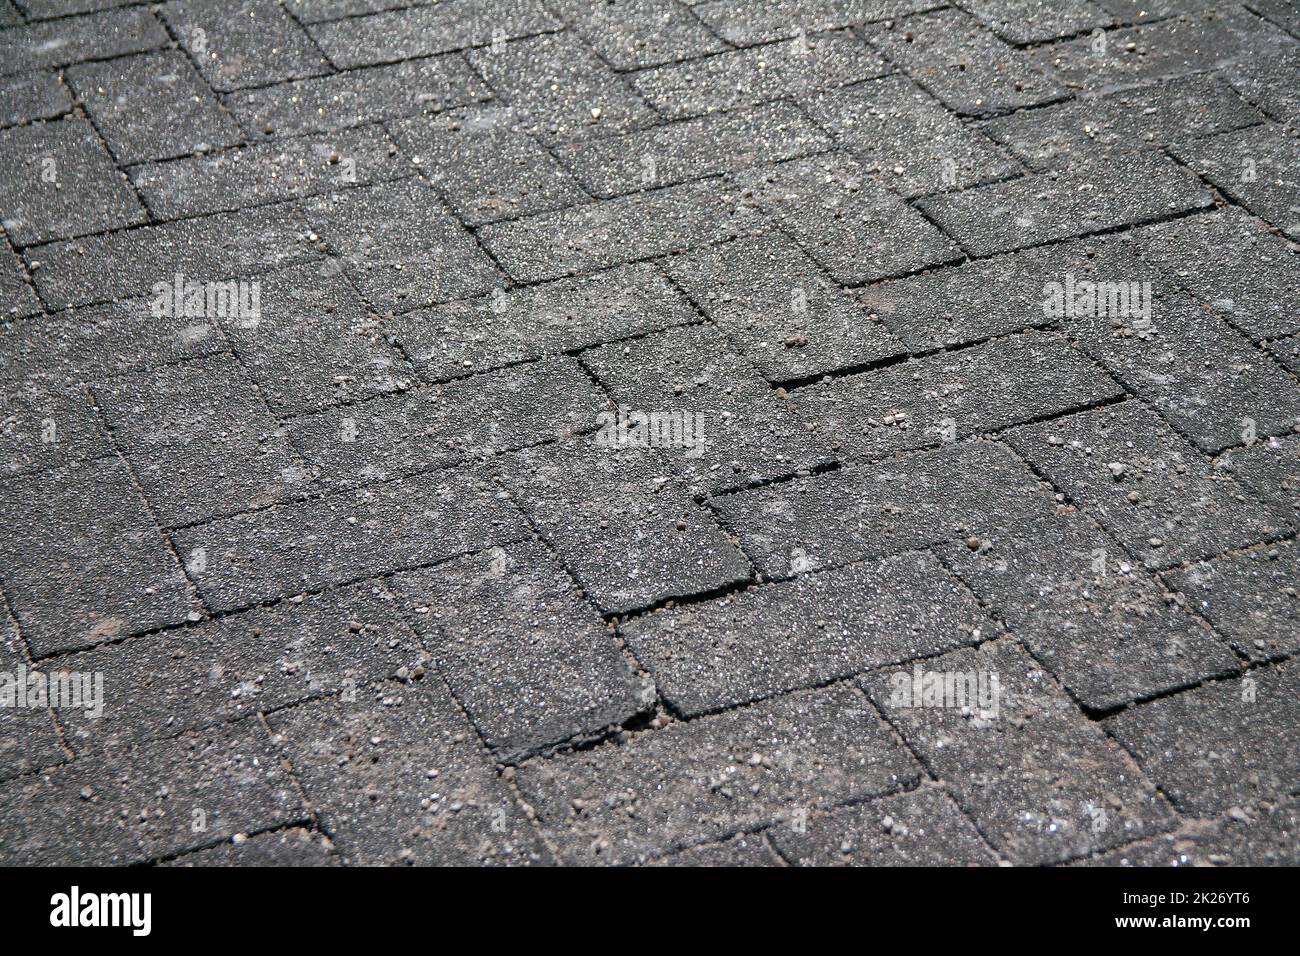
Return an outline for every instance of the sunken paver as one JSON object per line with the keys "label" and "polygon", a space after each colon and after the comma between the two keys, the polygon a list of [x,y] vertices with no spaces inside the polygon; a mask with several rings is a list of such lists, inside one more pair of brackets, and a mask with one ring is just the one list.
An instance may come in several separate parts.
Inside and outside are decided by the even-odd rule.
{"label": "sunken paver", "polygon": [[336,66],[346,69],[373,64],[388,63],[510,40],[559,29],[562,24],[549,15],[540,0],[518,0],[505,4],[492,0],[465,0],[454,4],[441,3],[318,24],[310,29],[311,36]]}
{"label": "sunken paver", "polygon": [[225,349],[217,325],[203,318],[155,317],[153,300],[134,299],[115,304],[59,313],[53,316],[35,316],[0,327],[0,386],[9,394],[30,387],[46,389],[80,382],[97,382],[119,374],[146,370],[155,366],[213,354]]}
{"label": "sunken paver", "polygon": [[1219,77],[1198,75],[1171,79],[1154,86],[1120,91],[1019,113],[984,123],[980,129],[1036,170],[1067,167],[1086,158],[1097,159],[1134,150],[1157,148],[1188,139],[1248,127],[1263,122],[1263,117]]}
{"label": "sunken paver", "polygon": [[734,44],[746,46],[900,16],[938,5],[932,0],[772,0],[756,6],[745,0],[706,0],[694,6],[694,12],[722,38]]}
{"label": "sunken paver", "polygon": [[124,165],[176,157],[237,144],[241,139],[240,129],[181,51],[166,51],[71,67],[64,75],[119,163]]}
{"label": "sunken paver", "polygon": [[480,295],[502,284],[499,272],[470,235],[430,189],[416,178],[316,198],[305,204],[305,214],[314,230],[340,260],[366,301],[382,312],[405,311],[434,303]]}
{"label": "sunken paver", "polygon": [[946,783],[955,799],[995,849],[1016,865],[1032,865],[1064,861],[1172,828],[1175,818],[1167,803],[1146,780],[1128,755],[1082,714],[1044,671],[1016,646],[1000,640],[973,650],[962,650],[902,668],[883,669],[863,679],[864,689],[930,771]]}
{"label": "sunken paver", "polygon": [[784,858],[799,866],[991,866],[998,862],[973,825],[948,795],[936,789],[924,788],[913,792],[887,797],[809,817],[797,828],[788,823],[767,830],[773,845]]}
{"label": "sunken paver", "polygon": [[1197,821],[1178,830],[1122,847],[1081,863],[1085,865],[1131,867],[1209,866],[1300,866],[1300,802],[1294,800],[1247,809],[1238,807],[1236,815],[1217,821]]}
{"label": "sunken paver", "polygon": [[919,207],[959,241],[972,255],[983,256],[1164,218],[1212,205],[1212,196],[1192,174],[1162,154],[1142,152],[1100,163],[1082,163],[1064,171],[978,187],[962,192],[937,195],[919,200]]}
{"label": "sunken paver", "polygon": [[462,106],[487,98],[490,94],[459,55],[452,54],[345,72],[237,92],[225,97],[225,104],[252,136],[291,136],[332,130]]}
{"label": "sunken paver", "polygon": [[646,131],[561,146],[556,153],[592,195],[606,198],[657,186],[663,186],[825,151],[832,143],[795,105],[781,102],[672,123]]}
{"label": "sunken paver", "polygon": [[386,483],[370,488],[288,503],[175,532],[171,536],[204,600],[214,609],[227,610],[434,562],[525,537],[528,527],[514,506],[488,482],[473,472],[443,472]]}
{"label": "sunken paver", "polygon": [[582,354],[583,363],[593,371],[619,408],[617,425],[627,418],[629,447],[634,447],[641,432],[694,488],[712,491],[789,474],[831,462],[828,445],[810,439],[807,429],[782,397],[776,394],[740,356],[730,350],[720,332],[709,327],[695,326],[670,330],[622,345],[616,343]]}
{"label": "sunken paver", "polygon": [[338,485],[374,482],[436,467],[444,467],[550,441],[595,428],[597,415],[611,404],[574,359],[562,358],[515,366],[428,387],[335,408],[296,420],[289,427],[295,445],[318,472],[322,481]]}
{"label": "sunken paver", "polygon": [[0,78],[0,127],[24,124],[35,120],[55,118],[69,111],[72,104],[70,94],[55,73],[42,70]]}
{"label": "sunken paver", "polygon": [[490,295],[403,314],[384,322],[386,332],[428,379],[439,381],[601,344],[700,320],[699,314],[652,264],[637,264],[616,268],[581,279],[549,282],[511,290],[497,289]]}
{"label": "sunken paver", "polygon": [[24,390],[12,395],[0,394],[0,476],[4,477],[53,468],[111,455],[112,449],[99,427],[94,401],[85,387],[74,386],[64,389],[40,390]]}
{"label": "sunken paver", "polygon": [[[1130,28],[1105,31],[1103,46],[1095,34],[1038,47],[1031,56],[1070,90],[1097,91],[1144,84],[1165,77],[1201,72],[1295,48],[1295,40],[1236,4],[1228,4],[1229,10],[1216,9],[1223,4],[1205,4],[1209,9]],[[1145,2],[1130,4],[1134,12],[1151,6]],[[1169,13],[1183,13],[1187,5],[1178,3],[1179,10],[1170,5]]]}
{"label": "sunken paver", "polygon": [[660,256],[730,238],[754,228],[755,216],[741,213],[733,186],[718,179],[664,188],[483,227],[477,232],[480,242],[517,282],[530,283],[608,268],[623,263]]}
{"label": "sunken paver", "polygon": [[953,352],[941,353],[801,389],[790,395],[800,417],[812,427],[815,435],[843,456],[874,458],[900,451],[932,446],[1089,406],[1124,396],[1124,390],[1060,337],[1032,331]]}
{"label": "sunken paver", "polygon": [[1300,240],[1300,205],[1297,201],[1300,185],[1296,171],[1300,166],[1300,139],[1283,127],[1266,124],[1248,130],[1225,133],[1176,145],[1172,149],[1173,153],[1225,194],[1295,240]]}
{"label": "sunken paver", "polygon": [[1171,424],[1209,454],[1242,442],[1243,428],[1252,427],[1260,435],[1286,433],[1300,417],[1300,387],[1260,351],[1219,317],[1185,295],[1177,294],[1151,301],[1149,313],[1118,318],[1080,314],[1065,323],[1081,348],[1109,370],[1133,392],[1165,416]]}
{"label": "sunken paver", "polygon": [[118,751],[129,745],[229,723],[262,712],[270,712],[323,696],[366,694],[368,688],[399,673],[419,673],[423,652],[390,597],[374,584],[334,590],[185,627],[135,637],[80,653],[47,660],[47,670],[102,674],[105,698],[102,715],[94,716],[76,710],[60,712],[70,747],[79,754]]}
{"label": "sunken paver", "polygon": [[616,69],[642,68],[697,57],[729,48],[676,0],[617,0],[611,3],[592,4],[586,0],[557,0],[551,5],[600,55]]}
{"label": "sunken paver", "polygon": [[873,321],[851,295],[837,288],[796,244],[776,232],[698,250],[669,260],[666,267],[675,281],[723,331],[732,345],[769,381],[786,382],[866,365],[904,354],[905,348],[880,321]]}
{"label": "sunken paver", "polygon": [[325,193],[398,178],[410,172],[392,143],[379,127],[365,127],[332,135],[250,145],[213,154],[136,167],[132,173],[133,182],[153,214],[160,220],[193,217]]}
{"label": "sunken paver", "polygon": [[652,448],[599,447],[590,435],[498,457],[496,466],[499,478],[508,484],[542,536],[552,545],[585,592],[604,612],[616,614],[639,609],[675,598],[732,585],[749,578],[750,565],[706,510],[694,503],[684,487],[672,479],[668,459]]}
{"label": "sunken paver", "polygon": [[664,117],[675,119],[755,105],[764,102],[791,97],[800,97],[882,75],[891,69],[877,54],[850,31],[838,31],[806,38],[806,44],[785,43],[723,53],[637,72],[631,78],[632,87]]}
{"label": "sunken paver", "polygon": [[968,115],[983,115],[1007,111],[1064,98],[1065,90],[1035,65],[1030,54],[1007,44],[972,16],[951,8],[875,25],[862,31],[865,37],[913,78],[956,112]]}
{"label": "sunken paver", "polygon": [[197,733],[77,761],[45,774],[26,777],[0,790],[0,862],[6,865],[55,860],[86,866],[122,865],[159,859],[227,841],[236,836],[305,821],[308,816],[290,776],[277,757],[266,732],[254,721],[246,720],[222,735]]}
{"label": "sunken paver", "polygon": [[826,93],[809,100],[808,113],[893,191],[911,197],[1008,178],[1022,171],[1021,165],[998,149],[983,133],[961,122],[927,92],[905,77],[890,76]]}
{"label": "sunken paver", "polygon": [[1262,503],[1231,478],[1215,471],[1195,449],[1151,411],[1134,401],[1117,406],[1085,411],[1051,421],[1015,428],[1003,434],[1007,441],[1072,500],[1093,514],[1130,552],[1149,567],[1167,567],[1278,537],[1285,533],[1286,510]]}
{"label": "sunken paver", "polygon": [[[0,782],[62,763],[65,757],[51,710],[43,701],[19,697],[26,694],[26,681],[30,667],[16,623],[8,612],[6,604],[0,598],[0,692],[5,703],[0,709]],[[5,838],[0,834],[0,849],[4,846]]]}
{"label": "sunken paver", "polygon": [[157,283],[173,283],[176,276],[202,282],[252,274],[318,258],[322,255],[307,238],[308,227],[297,204],[287,203],[105,234],[28,249],[25,256],[41,298],[52,308],[105,302],[153,293]]}
{"label": "sunken paver", "polygon": [[653,700],[653,688],[643,688],[603,620],[543,545],[527,542],[423,570],[396,575],[388,583],[409,614],[435,665],[489,747],[503,760],[516,759],[538,749],[593,734],[628,721]]}
{"label": "sunken paver", "polygon": [[614,73],[572,33],[549,34],[469,51],[466,57],[498,96],[519,110],[527,128],[548,141],[561,141],[617,134],[650,125],[655,115],[619,75]]}
{"label": "sunken paver", "polygon": [[8,74],[41,68],[56,67],[89,60],[104,59],[163,47],[170,41],[166,30],[146,7],[135,7],[47,23],[35,23],[3,31],[0,36],[0,72]]}
{"label": "sunken paver", "polygon": [[300,415],[331,405],[357,401],[411,386],[415,375],[399,352],[385,342],[382,326],[347,281],[329,262],[304,265],[255,277],[260,289],[257,314],[220,317],[221,330],[240,361],[248,370],[270,410],[277,415]]}
{"label": "sunken paver", "polygon": [[156,369],[146,374],[122,377],[95,387],[95,396],[115,444],[122,449],[160,522],[167,527],[196,523],[214,517],[266,506],[307,490],[311,474],[293,452],[288,437],[255,390],[245,371],[232,358],[220,356]]}
{"label": "sunken paver", "polygon": [[1050,5],[1033,0],[963,0],[960,6],[975,16],[1003,39],[1014,44],[1029,44],[1077,34],[1109,26],[1114,19],[1102,5],[1091,0],[1058,0]]}
{"label": "sunken paver", "polygon": [[[619,629],[636,658],[649,669],[665,702],[676,712],[690,716],[731,707],[798,688],[816,686],[864,672],[875,667],[937,653],[992,637],[994,628],[968,590],[948,576],[934,556],[921,551],[804,575],[794,580],[756,586],[731,596],[654,612],[630,620]],[[914,597],[919,588],[926,591],[927,601],[919,607]]]}
{"label": "sunken paver", "polygon": [[478,746],[472,726],[455,708],[447,689],[426,678],[422,683],[388,690],[382,698],[360,693],[354,703],[335,698],[288,709],[269,717],[276,740],[290,761],[312,807],[346,864],[359,865],[524,865],[550,862],[550,855]]}
{"label": "sunken paver", "polygon": [[116,169],[92,127],[82,120],[66,120],[15,128],[0,132],[0,165],[7,171],[0,183],[0,221],[14,245],[24,246],[127,226],[145,221],[146,215],[124,175]]}
{"label": "sunken paver", "polygon": [[116,459],[101,459],[0,483],[0,512],[6,532],[0,539],[0,579],[32,653],[38,657],[60,650],[79,648],[184,621],[194,608],[192,593],[176,557],[153,522],[126,466]]}
{"label": "sunken paver", "polygon": [[240,866],[263,867],[315,867],[340,865],[338,856],[333,852],[333,844],[327,837],[304,828],[293,827],[287,829],[265,832],[249,837],[239,834],[218,846],[189,853],[164,861],[160,865],[170,867],[225,867]]}
{"label": "sunken paver", "polygon": [[1033,519],[944,546],[937,551],[944,563],[980,597],[988,611],[1007,625],[1085,707],[1100,710],[1238,670],[1237,657],[1196,618],[1179,607],[1167,590],[1144,569],[1133,566],[1121,548],[1083,513],[1075,511]]}
{"label": "sunken paver", "polygon": [[1169,575],[1170,583],[1184,594],[1191,605],[1229,639],[1240,652],[1256,659],[1266,659],[1296,652],[1300,647],[1300,549],[1291,541],[1234,555],[1226,555],[1193,565],[1185,570]]}
{"label": "sunken paver", "polygon": [[1203,305],[1224,315],[1227,320],[1257,340],[1300,332],[1300,284],[1296,280],[1296,270],[1300,268],[1300,247],[1269,231],[1264,223],[1231,206],[1210,215],[1191,217],[1141,230],[1141,253],[1144,259],[1157,264]]}
{"label": "sunken paver", "polygon": [[418,117],[388,126],[393,135],[408,156],[469,227],[562,208],[588,201],[588,196],[551,153],[519,127],[512,111],[491,105],[428,117]]}
{"label": "sunken paver", "polygon": [[161,8],[162,15],[179,41],[189,52],[210,85],[219,92],[254,86],[259,86],[326,73],[329,66],[303,29],[280,5],[271,0],[173,0]]}
{"label": "sunken paver", "polygon": [[916,763],[855,689],[845,686],[796,694],[641,734],[521,767],[515,778],[524,797],[537,812],[542,826],[566,863],[619,864],[635,862],[840,803],[873,797],[915,785],[919,775]]}
{"label": "sunken paver", "polygon": [[1293,794],[1300,785],[1300,759],[1291,729],[1300,715],[1300,671],[1290,662],[1254,669],[1240,679],[1215,682],[1126,710],[1104,722],[1107,730],[1132,751],[1148,775],[1182,813],[1205,816],[1261,800]]}
{"label": "sunken paver", "polygon": [[1054,507],[1050,495],[1021,463],[1000,446],[984,442],[954,444],[927,452],[716,497],[709,502],[765,576],[776,578],[966,537],[975,530],[1021,520]]}
{"label": "sunken paver", "polygon": [[866,168],[845,154],[834,153],[746,172],[738,177],[760,206],[841,284],[856,285],[959,260],[961,251],[931,223],[885,188]]}

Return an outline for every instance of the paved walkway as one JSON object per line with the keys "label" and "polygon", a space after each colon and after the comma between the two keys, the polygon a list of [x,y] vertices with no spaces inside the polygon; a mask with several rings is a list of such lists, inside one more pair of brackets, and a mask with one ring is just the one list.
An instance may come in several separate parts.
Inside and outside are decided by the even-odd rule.
{"label": "paved walkway", "polygon": [[1300,495],[1300,13],[1292,0],[953,0],[171,0],[0,0],[0,863],[1257,863],[1299,862]]}

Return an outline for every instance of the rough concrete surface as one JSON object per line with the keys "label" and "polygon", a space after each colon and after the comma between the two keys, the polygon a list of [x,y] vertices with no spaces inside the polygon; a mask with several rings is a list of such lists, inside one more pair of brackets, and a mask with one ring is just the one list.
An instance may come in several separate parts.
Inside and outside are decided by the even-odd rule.
{"label": "rough concrete surface", "polygon": [[1300,864],[1300,127],[1300,14],[1283,0],[0,0],[0,865],[358,866],[415,865],[931,866]]}

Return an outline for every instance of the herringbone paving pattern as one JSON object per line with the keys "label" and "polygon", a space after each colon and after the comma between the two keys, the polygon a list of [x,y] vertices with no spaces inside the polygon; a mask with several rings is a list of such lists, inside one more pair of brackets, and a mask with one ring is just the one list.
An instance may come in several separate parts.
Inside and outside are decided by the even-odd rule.
{"label": "herringbone paving pattern", "polygon": [[608,0],[0,0],[0,864],[1300,864],[1300,379],[1300,14],[1291,0]]}

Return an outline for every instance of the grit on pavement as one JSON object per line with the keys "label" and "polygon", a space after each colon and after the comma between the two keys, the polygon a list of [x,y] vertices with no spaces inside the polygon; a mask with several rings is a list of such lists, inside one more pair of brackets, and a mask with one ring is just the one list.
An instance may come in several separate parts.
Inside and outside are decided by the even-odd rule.
{"label": "grit on pavement", "polygon": [[169,0],[0,0],[0,864],[1198,865],[1300,862],[1300,50],[1300,9],[1293,0]]}

